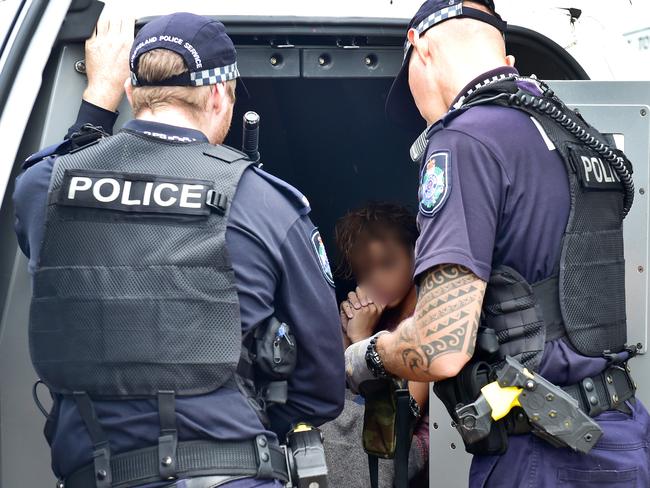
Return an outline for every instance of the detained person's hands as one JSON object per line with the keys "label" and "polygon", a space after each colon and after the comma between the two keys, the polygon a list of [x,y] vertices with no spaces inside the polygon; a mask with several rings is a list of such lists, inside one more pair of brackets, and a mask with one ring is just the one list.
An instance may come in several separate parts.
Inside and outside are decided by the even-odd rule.
{"label": "detained person's hands", "polygon": [[385,306],[376,303],[372,298],[371,299],[363,288],[357,287],[355,291],[351,291],[348,295],[348,299],[342,302],[340,308],[342,324],[343,329],[352,343],[358,342],[373,335]]}
{"label": "detained person's hands", "polygon": [[82,98],[88,102],[112,112],[116,112],[124,94],[124,83],[130,75],[129,64],[129,55],[131,46],[133,42],[135,21],[131,16],[111,17],[104,11],[97,24],[94,33],[85,43],[85,61],[88,84]]}

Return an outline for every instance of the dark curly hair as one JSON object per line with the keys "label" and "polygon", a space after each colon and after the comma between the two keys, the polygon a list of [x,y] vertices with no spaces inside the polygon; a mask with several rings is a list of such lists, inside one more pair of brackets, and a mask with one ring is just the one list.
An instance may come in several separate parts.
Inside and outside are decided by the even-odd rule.
{"label": "dark curly hair", "polygon": [[337,221],[335,229],[335,239],[341,257],[336,273],[343,279],[353,279],[352,258],[359,244],[365,243],[369,239],[378,239],[395,238],[408,248],[414,248],[418,233],[415,216],[404,206],[388,202],[372,202],[365,206],[349,212]]}

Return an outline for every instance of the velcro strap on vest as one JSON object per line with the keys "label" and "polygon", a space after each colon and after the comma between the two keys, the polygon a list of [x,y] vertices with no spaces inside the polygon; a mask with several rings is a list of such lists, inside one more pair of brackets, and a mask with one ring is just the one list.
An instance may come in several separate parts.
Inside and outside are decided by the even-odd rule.
{"label": "velcro strap on vest", "polygon": [[534,291],[535,298],[540,309],[545,326],[546,332],[545,343],[562,337],[566,335],[560,306],[559,295],[558,275],[556,274],[546,279],[531,285]]}
{"label": "velcro strap on vest", "polygon": [[[259,439],[243,441],[209,441],[205,440],[178,442],[175,470],[179,479],[197,476],[219,475],[244,476],[265,479],[277,479],[287,483],[289,479],[285,453],[281,447],[266,440],[262,454],[265,459],[260,459]],[[160,481],[158,445],[114,455],[110,459],[110,470],[112,474],[112,488],[128,488]],[[94,465],[90,464],[77,471],[64,480],[63,487],[68,488],[87,488],[96,486],[97,480]],[[270,462],[270,470],[260,470],[260,464],[267,468]]]}

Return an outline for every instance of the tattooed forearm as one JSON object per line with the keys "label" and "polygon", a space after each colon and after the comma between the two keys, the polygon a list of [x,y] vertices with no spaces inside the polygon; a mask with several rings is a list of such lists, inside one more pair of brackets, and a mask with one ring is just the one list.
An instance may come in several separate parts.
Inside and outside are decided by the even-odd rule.
{"label": "tattooed forearm", "polygon": [[386,368],[396,375],[415,380],[436,380],[445,377],[447,372],[467,362],[474,352],[481,307],[486,284],[468,270],[458,265],[444,265],[432,269],[424,278],[420,286],[414,318],[401,324],[397,331],[384,339],[383,347],[387,349],[386,356],[382,355]]}

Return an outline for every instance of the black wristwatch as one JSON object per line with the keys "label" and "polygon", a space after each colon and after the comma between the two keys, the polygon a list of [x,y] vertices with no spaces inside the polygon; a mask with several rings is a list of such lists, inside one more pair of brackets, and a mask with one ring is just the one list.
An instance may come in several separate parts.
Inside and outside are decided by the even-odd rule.
{"label": "black wristwatch", "polygon": [[387,377],[388,375],[386,371],[382,361],[376,349],[376,346],[379,335],[375,335],[370,341],[367,348],[365,356],[366,363],[368,368],[373,375],[378,378]]}

